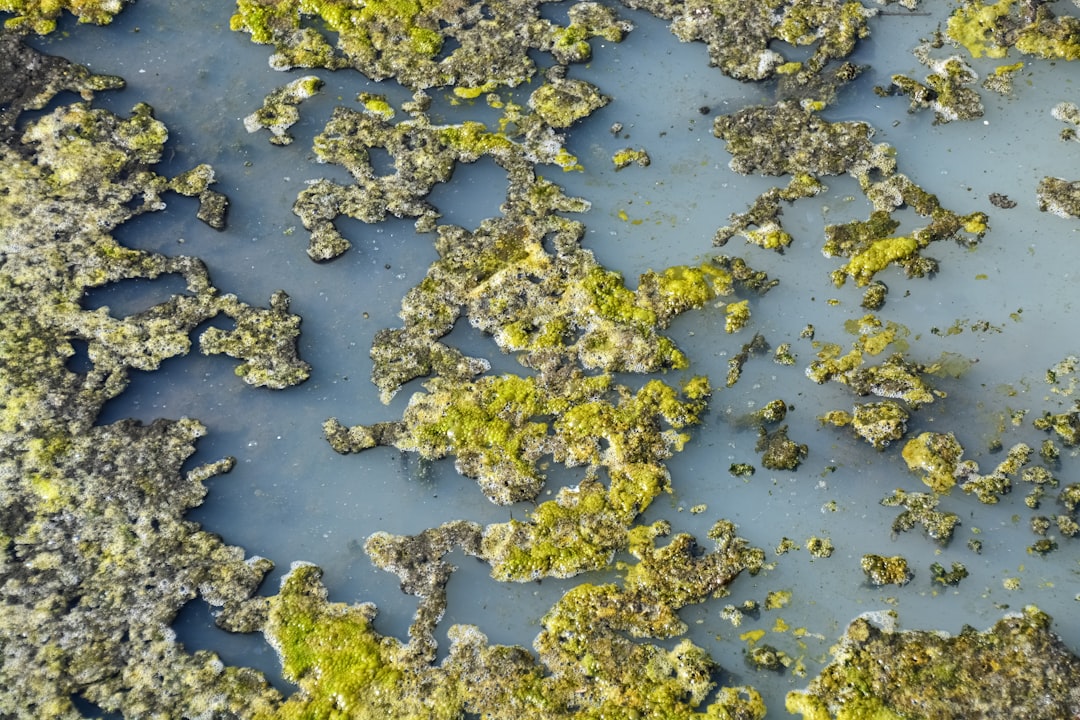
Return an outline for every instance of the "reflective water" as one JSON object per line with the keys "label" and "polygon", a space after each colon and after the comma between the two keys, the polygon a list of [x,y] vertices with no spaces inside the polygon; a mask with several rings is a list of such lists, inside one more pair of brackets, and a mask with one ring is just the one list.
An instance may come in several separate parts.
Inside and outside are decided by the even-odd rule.
{"label": "reflective water", "polygon": [[[208,501],[191,516],[227,540],[278,564],[263,591],[270,593],[294,560],[321,564],[333,600],[376,602],[379,631],[404,637],[416,600],[399,592],[396,578],[372,568],[360,546],[376,530],[410,534],[455,518],[498,523],[525,508],[495,508],[447,462],[426,463],[384,447],[346,458],[330,451],[319,426],[332,415],[349,424],[399,418],[415,382],[384,407],[369,381],[368,348],[377,329],[396,325],[399,299],[422,278],[436,252],[408,221],[337,224],[354,248],[333,263],[317,265],[305,257],[306,235],[290,209],[297,193],[314,177],[348,178],[339,169],[312,162],[311,140],[336,106],[366,89],[401,100],[409,94],[390,83],[372,84],[353,72],[317,73],[327,82],[321,94],[303,103],[292,146],[271,147],[265,134],[248,135],[240,122],[270,90],[297,76],[268,69],[268,50],[229,30],[230,2],[135,2],[107,29],[68,24],[36,46],[128,80],[128,89],[99,96],[98,103],[123,114],[136,102],[149,102],[171,131],[163,175],[210,162],[231,202],[228,230],[217,233],[194,220],[194,200],[172,197],[167,212],[140,217],[119,230],[118,239],[134,247],[203,257],[217,286],[259,305],[283,287],[304,320],[300,351],[314,369],[307,384],[282,392],[251,389],[233,377],[231,360],[197,355],[167,361],[159,372],[139,375],[100,419],[195,416],[210,428],[192,464],[232,454],[240,461],[230,474],[210,480]],[[731,240],[726,248],[782,282],[754,304],[752,329],[725,335],[722,310],[707,308],[678,318],[671,333],[700,372],[722,385],[729,359],[756,332],[793,346],[799,362],[787,368],[760,357],[748,363],[737,386],[717,392],[705,423],[670,465],[676,493],[655,503],[642,520],[669,519],[676,530],[703,535],[717,518],[732,518],[751,542],[768,549],[776,569],[734,582],[731,597],[683,610],[693,640],[705,646],[726,669],[725,681],[755,685],[779,717],[784,693],[807,679],[749,669],[738,634],[761,627],[768,642],[805,661],[812,676],[849,620],[862,611],[895,608],[904,627],[986,627],[1008,609],[1034,602],[1056,618],[1058,632],[1079,649],[1077,540],[1058,538],[1059,548],[1045,557],[1034,556],[1023,486],[992,507],[956,490],[940,506],[962,517],[954,542],[942,551],[917,530],[895,536],[888,529],[898,511],[878,503],[895,488],[926,489],[906,468],[896,445],[880,453],[844,430],[819,426],[818,414],[851,407],[854,397],[840,384],[814,385],[802,373],[815,351],[798,333],[811,322],[820,341],[850,345],[844,321],[864,315],[859,288],[833,288],[828,274],[841,263],[820,253],[824,224],[868,216],[869,207],[850,178],[827,178],[828,193],[784,207],[783,224],[796,240],[783,256]],[[894,269],[881,275],[890,292],[880,318],[907,326],[910,359],[930,363],[949,352],[977,361],[962,377],[936,380],[948,396],[913,415],[910,430],[952,431],[986,473],[1003,458],[989,443],[1042,442],[1030,420],[1072,406],[1044,383],[1045,370],[1077,349],[1073,303],[1080,271],[1079,222],[1038,212],[1034,188],[1045,174],[1076,179],[1080,145],[1063,143],[1049,110],[1061,100],[1076,100],[1076,66],[1029,60],[1009,98],[982,91],[987,114],[979,120],[933,126],[931,113],[907,114],[907,99],[873,94],[893,73],[926,76],[909,51],[942,21],[948,10],[933,4],[928,15],[876,17],[854,60],[872,66],[824,116],[869,121],[896,150],[900,169],[956,212],[986,211],[993,227],[975,250],[941,242],[928,253],[942,264],[933,278],[907,279]],[[584,173],[546,172],[573,193],[592,200],[586,244],[605,263],[632,278],[649,269],[690,262],[710,254],[713,232],[776,180],[731,173],[723,143],[711,136],[712,116],[773,98],[775,88],[737,83],[708,67],[705,46],[679,44],[660,20],[624,10],[637,27],[621,45],[594,41],[594,62],[571,73],[598,84],[613,102],[569,132],[569,148],[585,165]],[[510,585],[491,582],[483,565],[459,556],[443,624],[477,623],[493,642],[530,644],[541,616],[575,580]],[[758,472],[747,481],[729,476],[731,462],[757,462],[754,432],[739,427],[738,418],[777,397],[796,407],[787,420],[792,438],[810,445],[809,457],[795,473]],[[473,226],[496,211],[506,184],[497,166],[483,162],[461,169],[429,198],[451,223]],[[206,605],[196,600],[176,620],[178,635],[189,647],[216,649],[227,663],[258,666],[285,691],[273,652],[257,637],[230,636],[214,628]],[[903,588],[867,587],[858,560],[866,552],[906,555],[917,575]],[[104,289],[85,302],[127,313],[177,289],[163,281]],[[791,604],[734,627],[719,615],[724,604],[763,599],[772,590],[791,590]],[[466,325],[448,340],[493,362],[493,372],[520,370],[515,361]],[[811,535],[831,536],[837,550],[831,559],[812,559],[804,549],[777,557],[772,550],[785,536],[801,544]],[[929,565],[962,561],[971,573],[956,589],[931,583]],[[647,149],[653,164],[614,172],[610,154],[628,145]],[[452,106],[436,92],[436,108],[446,119],[487,117],[484,106]],[[1062,484],[1080,481],[1076,458],[1065,456],[1057,474]],[[819,637],[773,631],[777,616]],[[996,209],[987,198],[994,191],[1016,200],[1015,209]],[[566,471],[551,474],[550,490],[579,479]],[[977,556],[964,545],[978,529],[984,550]],[[1009,61],[972,61],[980,75]],[[1018,428],[1006,417],[1016,410],[1030,410]],[[1022,590],[1005,590],[1004,579],[1019,578]],[[619,121],[628,139],[608,132]],[[1039,512],[1055,515],[1052,497]]]}

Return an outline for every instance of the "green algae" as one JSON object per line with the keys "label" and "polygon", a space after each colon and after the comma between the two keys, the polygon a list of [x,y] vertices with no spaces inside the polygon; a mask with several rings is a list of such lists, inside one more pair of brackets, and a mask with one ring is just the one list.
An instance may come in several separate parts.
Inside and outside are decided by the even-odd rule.
{"label": "green algae", "polygon": [[[671,21],[671,31],[683,42],[701,41],[707,44],[710,63],[729,76],[739,80],[763,80],[780,75],[790,78],[794,85],[810,86],[818,76],[826,73],[832,61],[846,57],[853,51],[858,40],[868,35],[867,19],[874,13],[858,3],[833,0],[812,4],[790,3],[775,0],[749,5],[733,0],[724,0],[704,11],[683,0],[634,0],[625,3],[628,7],[645,10],[658,17]],[[782,41],[797,47],[815,46],[812,55],[797,64],[790,63],[775,47],[775,41]]]}
{"label": "green algae", "polygon": [[[298,78],[276,89],[265,97],[262,107],[243,119],[245,129],[251,134],[261,129],[268,129],[271,134],[269,141],[276,145],[292,144],[293,138],[287,130],[298,121],[300,116],[297,106],[305,100],[314,96],[323,85],[323,81],[316,76],[311,75]],[[365,105],[368,109],[374,112],[380,111],[392,113],[392,109]]]}
{"label": "green algae", "polygon": [[91,23],[99,25],[108,25],[130,0],[0,0],[0,12],[14,13],[14,16],[4,20],[4,29],[18,32],[33,32],[39,35],[47,35],[56,29],[56,20],[66,11],[77,17],[80,23]]}
{"label": "green algae", "polygon": [[927,536],[942,546],[948,545],[952,538],[956,527],[961,523],[957,513],[939,511],[937,508],[941,500],[938,494],[911,492],[896,488],[891,495],[881,500],[882,506],[906,508],[893,521],[891,530],[895,533],[904,532],[920,525]]}
{"label": "green algae", "polygon": [[279,71],[297,67],[337,70],[350,67],[377,81],[392,78],[412,89],[452,86],[474,97],[502,86],[515,87],[528,81],[537,70],[527,50],[549,52],[560,65],[587,61],[592,53],[587,39],[598,36],[617,43],[631,26],[593,3],[581,3],[569,12],[571,23],[567,28],[541,18],[536,0],[512,0],[485,7],[438,0],[376,0],[361,3],[348,0],[239,0],[230,22],[231,29],[248,33],[253,42],[275,46],[269,63]]}
{"label": "green algae", "polygon": [[906,432],[910,414],[899,404],[891,400],[885,400],[880,402],[862,403],[854,405],[852,413],[841,411],[832,411],[822,416],[820,421],[840,427],[850,426],[855,433],[869,443],[877,450],[884,450],[892,441],[901,439]]}
{"label": "green algae", "polygon": [[1038,207],[1042,211],[1046,211],[1063,218],[1080,217],[1080,181],[1071,181],[1061,178],[1047,176],[1040,181],[1037,190]]}
{"label": "green algae", "polygon": [[1069,15],[1056,16],[1048,3],[1039,3],[1028,6],[1015,0],[1000,0],[990,5],[978,0],[966,0],[949,17],[946,33],[951,40],[964,47],[975,57],[987,56],[993,58],[1005,57],[1009,49],[1014,48],[1020,53],[1048,59],[1074,60],[1080,57],[1080,44],[1076,39],[1080,31],[1080,20]]}
{"label": "green algae", "polygon": [[770,432],[763,427],[759,431],[759,435],[756,450],[762,453],[761,463],[763,467],[773,470],[795,470],[807,456],[808,446],[791,440],[787,435],[787,425]]}
{"label": "green algae", "polygon": [[906,585],[912,578],[914,573],[910,570],[907,560],[901,556],[884,556],[870,553],[863,555],[860,561],[860,566],[865,574],[869,583],[874,586],[893,585]]}
{"label": "green algae", "polygon": [[880,627],[868,617],[860,617],[849,626],[840,644],[833,651],[833,660],[806,689],[787,694],[787,711],[801,714],[804,720],[836,720],[952,717],[1013,718],[1019,715],[1048,720],[1073,716],[1078,708],[1074,690],[1080,674],[1080,662],[1050,630],[1050,617],[1031,605],[1019,613],[1008,615],[984,632],[967,626],[955,636],[921,630],[897,631],[891,624]]}
{"label": "green algae", "polygon": [[[923,42],[912,52],[917,60],[932,71],[925,79],[925,84],[902,75],[892,75],[892,90],[909,97],[910,101],[909,113],[926,108],[933,109],[935,116],[934,124],[942,124],[958,120],[969,120],[982,117],[984,110],[979,93],[971,88],[978,78],[974,70],[964,59],[957,55],[941,59],[932,58],[930,54],[933,44]],[[890,94],[888,89],[881,94]]]}
{"label": "green algae", "polygon": [[789,246],[794,239],[782,228],[778,218],[782,213],[781,201],[791,203],[799,199],[814,196],[824,191],[827,187],[816,178],[806,173],[796,173],[785,188],[773,188],[760,195],[746,212],[734,214],[730,217],[730,224],[718,230],[714,236],[713,245],[722,246],[735,234],[742,234],[747,242],[768,249],[780,251]]}
{"label": "green algae", "polygon": [[[628,716],[689,717],[708,697],[718,667],[689,641],[663,647],[635,643],[631,637],[673,637],[685,630],[674,611],[720,591],[739,570],[761,567],[752,556],[705,561],[692,538],[679,534],[663,549],[654,541],[671,530],[660,525],[633,527],[634,518],[671,483],[662,462],[687,439],[679,430],[700,420],[710,388],[702,377],[691,381],[680,394],[666,383],[649,383],[637,391],[614,383],[608,372],[683,369],[689,361],[659,332],[678,314],[733,292],[733,280],[756,290],[726,259],[642,274],[636,290],[580,252],[581,226],[555,214],[585,207],[531,172],[536,161],[576,168],[563,148],[552,152],[550,129],[569,127],[594,109],[549,89],[539,95],[530,119],[510,108],[497,133],[478,123],[432,128],[417,97],[401,138],[435,138],[434,171],[431,154],[394,153],[397,180],[448,178],[454,164],[489,155],[509,173],[506,214],[473,231],[436,225],[438,213],[423,199],[434,183],[391,196],[380,180],[359,191],[322,186],[303,206],[323,234],[311,257],[326,260],[346,250],[348,241],[327,231],[341,209],[371,200],[362,212],[374,217],[387,196],[424,230],[437,230],[441,264],[402,302],[404,328],[382,333],[373,347],[377,382],[385,400],[409,379],[434,375],[400,421],[348,428],[330,420],[325,432],[336,449],[347,451],[388,444],[429,457],[451,456],[498,502],[534,497],[543,480],[537,469],[537,448],[563,454],[566,465],[588,465],[585,480],[535,508],[527,520],[486,527],[454,522],[405,539],[377,533],[366,546],[376,564],[401,576],[403,589],[423,599],[406,645],[373,631],[374,607],[330,604],[313,567],[296,566],[273,599],[244,603],[248,629],[261,628],[281,655],[285,674],[302,688],[275,713],[266,706],[244,708],[262,716],[457,717],[464,713],[493,717]],[[620,568],[627,575],[623,587],[579,585],[545,617],[536,647],[543,667],[525,649],[490,646],[476,628],[451,627],[449,658],[435,667],[431,631],[441,614],[438,599],[452,568],[441,559],[455,545],[487,561],[501,581],[561,577],[608,566],[615,552],[626,549],[640,562]],[[364,7],[312,2],[298,4],[300,18],[320,16],[329,31],[340,34],[347,21],[405,35],[411,62],[439,55],[447,22],[439,19],[436,30],[419,25],[435,11],[424,3],[370,3]],[[851,47],[870,13],[853,3],[784,7],[778,38],[799,45],[819,43],[818,53],[805,64],[813,71]],[[515,353],[536,376],[485,376],[485,362],[438,342],[463,315],[490,335],[502,350]],[[271,310],[227,334],[216,330],[202,337],[204,350],[247,356],[269,321],[286,329],[284,347],[296,336],[299,320],[288,314],[288,298],[282,292],[271,299]],[[924,368],[893,359],[878,368],[843,376],[857,392],[900,393],[913,408],[940,395],[911,380]],[[571,7],[571,27],[553,29],[552,52],[560,63],[588,59],[588,37],[618,38],[613,14],[592,18],[592,3]],[[934,223],[981,236],[986,217],[937,214],[929,195],[904,179],[864,186],[876,206],[928,208]],[[924,274],[937,266],[914,253],[880,260],[894,244],[879,236],[851,253],[841,275],[862,282],[894,263]],[[707,711],[713,717],[764,717],[760,696],[746,688],[721,688]],[[266,41],[292,18],[272,17],[270,8],[291,13],[297,3],[240,3],[244,25]],[[344,124],[321,139],[363,177],[365,148],[386,147],[383,129],[371,134],[375,144],[348,144],[354,129]],[[334,52],[316,30],[297,23],[288,41],[333,65]],[[63,489],[53,478],[37,475],[27,481],[43,506],[60,507]],[[303,373],[260,369],[246,362],[238,372],[257,382],[297,382]],[[778,225],[749,231],[748,240],[781,250],[786,236]],[[894,341],[883,334],[861,340],[855,366]],[[888,165],[877,147],[862,157],[861,182]],[[394,112],[388,103],[360,98],[364,111],[390,125]],[[33,455],[47,458],[65,452],[63,438],[33,444]],[[731,331],[746,322],[747,299],[727,303]],[[798,456],[800,446],[788,441],[777,455],[776,469]],[[195,191],[201,174],[170,180],[169,189]],[[346,56],[363,50],[361,39],[342,37],[338,48]],[[465,97],[494,89],[489,81],[455,88]],[[774,71],[803,78],[803,63],[784,62]],[[724,547],[739,542],[720,524],[711,534]],[[43,552],[33,567],[54,570],[58,562]],[[835,36],[829,25],[837,8],[845,26]],[[689,9],[682,25],[688,29],[700,13]],[[510,124],[527,128],[521,137],[504,132]],[[521,312],[539,299],[543,312]],[[755,351],[751,342],[743,347],[743,362]],[[577,364],[604,374],[582,375]],[[808,174],[806,188],[821,182]]]}
{"label": "green algae", "polygon": [[631,148],[624,148],[615,152],[612,157],[613,164],[616,171],[624,169],[632,164],[636,164],[641,167],[648,167],[651,163],[651,159],[646,150],[642,148],[637,149]]}
{"label": "green algae", "polygon": [[671,531],[664,525],[642,526],[633,531],[628,549],[637,561],[623,566],[623,584],[582,584],[569,591],[542,620],[534,655],[522,648],[493,645],[473,626],[454,625],[446,631],[451,643],[445,659],[435,665],[430,626],[419,627],[426,610],[445,604],[445,583],[449,575],[440,557],[457,544],[472,545],[476,529],[460,523],[411,538],[373,537],[367,544],[377,562],[403,575],[403,587],[423,598],[407,643],[381,635],[372,626],[377,610],[370,604],[329,603],[318,567],[298,563],[283,580],[280,592],[269,599],[264,633],[281,656],[284,674],[300,687],[275,713],[256,713],[254,717],[344,717],[455,718],[466,712],[493,718],[599,717],[616,710],[625,716],[685,718],[704,717],[764,718],[765,709],[758,693],[747,688],[723,688],[703,715],[696,712],[714,686],[715,663],[699,648],[684,639],[669,650],[637,639],[674,637],[686,631],[676,610],[720,592],[739,572],[760,570],[764,555],[734,534],[734,525],[721,522],[709,532],[717,548],[702,555],[692,537],[681,533],[659,548],[655,540]]}
{"label": "green algae", "polygon": [[[812,109],[792,100],[783,100],[772,106],[752,106],[714,120],[714,135],[726,142],[732,170],[744,174],[807,176],[813,180],[825,175],[852,175],[873,207],[870,219],[826,227],[826,243],[822,250],[826,256],[847,258],[846,264],[832,273],[833,284],[840,287],[850,278],[860,287],[870,284],[878,273],[893,265],[899,265],[908,276],[922,277],[937,270],[937,262],[921,254],[934,240],[951,239],[970,245],[978,242],[988,229],[987,216],[979,211],[962,216],[941,206],[936,197],[897,171],[892,147],[871,142],[872,127],[862,122],[826,122]],[[931,223],[904,236],[890,235],[900,225],[891,216],[892,212],[907,205]],[[719,236],[722,241],[728,232],[725,228]]]}
{"label": "green algae", "polygon": [[936,493],[947,493],[956,483],[957,466],[963,456],[963,448],[952,433],[944,433],[925,432],[907,442],[903,448],[902,455],[909,469],[926,471],[922,481]]}
{"label": "green algae", "polygon": [[[139,718],[159,715],[222,716],[273,710],[281,696],[254,670],[224,666],[215,653],[185,651],[169,626],[183,606],[198,597],[217,609],[220,627],[250,630],[257,626],[259,602],[252,595],[273,564],[229,545],[182,516],[204,499],[206,479],[228,471],[236,460],[229,458],[184,469],[205,426],[189,418],[95,424],[103,405],[125,389],[132,369],[154,370],[166,359],[191,352],[190,333],[219,314],[233,319],[237,329],[217,339],[208,330],[200,336],[204,352],[225,352],[241,359],[246,382],[280,388],[307,378],[307,365],[295,353],[299,319],[287,312],[287,296],[277,293],[269,310],[252,307],[214,287],[201,261],[124,248],[109,234],[127,219],[163,208],[163,193],[208,194],[214,172],[202,165],[171,180],[154,172],[168,134],[147,105],[138,104],[127,118],[82,103],[64,104],[24,124],[0,146],[0,220],[3,263],[0,272],[0,480],[2,484],[3,599],[0,715],[79,718],[71,698],[77,695],[108,711]],[[154,279],[168,272],[184,277],[187,291],[127,316],[81,307],[86,291],[128,278]],[[32,66],[44,69],[8,107],[10,119],[68,87],[87,93],[121,84],[59,61],[32,57]],[[89,366],[80,373],[65,367],[75,342],[85,343]],[[24,47],[16,57],[34,55]]]}

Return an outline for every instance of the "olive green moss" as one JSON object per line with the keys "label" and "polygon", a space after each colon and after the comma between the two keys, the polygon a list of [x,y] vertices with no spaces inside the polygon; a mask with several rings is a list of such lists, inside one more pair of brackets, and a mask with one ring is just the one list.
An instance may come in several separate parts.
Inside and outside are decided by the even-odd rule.
{"label": "olive green moss", "polygon": [[984,632],[966,626],[955,636],[923,630],[898,631],[891,626],[879,627],[871,617],[860,617],[849,626],[841,643],[832,651],[833,660],[805,689],[787,694],[787,711],[801,714],[804,720],[900,720],[958,717],[1009,720],[1020,717],[1042,720],[1058,720],[1076,715],[1080,705],[1075,689],[1080,678],[1080,662],[1050,630],[1050,617],[1030,605],[1021,612],[1008,615]]}

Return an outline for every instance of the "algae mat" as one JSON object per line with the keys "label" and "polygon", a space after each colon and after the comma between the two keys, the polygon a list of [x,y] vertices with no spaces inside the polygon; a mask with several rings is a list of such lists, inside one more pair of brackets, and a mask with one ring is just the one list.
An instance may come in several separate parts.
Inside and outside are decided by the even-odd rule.
{"label": "algae mat", "polygon": [[1080,195],[1073,159],[1080,113],[1071,94],[1080,23],[1067,3],[861,4],[854,2],[489,3],[244,0],[233,3],[3,3],[1,366],[2,717],[785,717],[1072,717],[1080,708],[1074,615],[1080,424],[1072,308]]}

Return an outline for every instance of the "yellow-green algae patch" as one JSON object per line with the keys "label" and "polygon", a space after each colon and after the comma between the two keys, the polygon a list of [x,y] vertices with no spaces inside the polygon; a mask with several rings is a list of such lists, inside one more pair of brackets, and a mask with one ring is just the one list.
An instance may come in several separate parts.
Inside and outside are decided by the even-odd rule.
{"label": "yellow-green algae patch", "polygon": [[541,17],[537,0],[512,0],[484,5],[437,0],[240,0],[229,24],[233,30],[247,32],[255,43],[275,45],[270,65],[282,71],[293,67],[355,68],[373,80],[393,78],[413,90],[450,85],[462,89],[465,96],[477,96],[501,86],[516,87],[532,77],[537,69],[527,50],[549,52],[560,65],[588,60],[591,53],[588,40],[596,35],[617,43],[632,26],[616,17],[615,13],[594,3],[580,3],[569,11],[571,25],[565,28]]}
{"label": "yellow-green algae patch", "polygon": [[[921,254],[934,241],[949,238],[969,245],[978,242],[988,229],[986,214],[977,211],[964,216],[942,207],[934,196],[897,171],[893,147],[871,143],[872,127],[862,122],[828,122],[803,103],[783,99],[773,106],[753,106],[714,119],[713,135],[725,141],[732,156],[730,167],[741,174],[786,175],[816,179],[824,175],[848,174],[855,178],[874,209],[869,220],[826,226],[826,243],[822,250],[827,257],[847,257],[846,264],[832,273],[833,284],[841,287],[849,277],[859,286],[867,286],[880,271],[897,264],[910,276],[921,277],[936,270],[937,262]],[[931,222],[905,235],[891,235],[899,225],[890,214],[906,205]],[[757,207],[734,225],[752,222],[750,217],[770,208],[780,196],[763,196]],[[801,191],[791,184],[786,192],[795,196],[809,194],[812,184]],[[723,240],[730,230],[723,229],[718,237]]]}
{"label": "yellow-green algae patch", "polygon": [[[44,58],[4,36],[2,45],[26,62],[23,92],[9,96],[0,154],[0,426],[0,598],[0,687],[0,716],[77,718],[73,696],[127,717],[181,716],[192,717],[235,716],[273,710],[281,697],[257,671],[226,666],[210,651],[187,652],[169,627],[183,606],[198,597],[217,610],[221,628],[250,631],[258,627],[260,602],[252,595],[273,564],[227,544],[183,516],[205,496],[204,481],[233,467],[232,457],[183,470],[205,428],[190,418],[96,424],[102,405],[125,390],[132,369],[154,370],[165,360],[191,351],[190,333],[211,318],[222,314],[235,321],[235,330],[201,334],[203,352],[222,352],[244,359],[239,372],[254,384],[280,388],[304,380],[309,368],[295,353],[299,319],[287,312],[287,295],[276,293],[269,309],[254,308],[212,286],[204,264],[192,257],[173,257],[122,247],[109,233],[130,218],[163,208],[162,195],[169,191],[202,195],[214,179],[209,166],[200,166],[171,180],[154,172],[168,134],[147,105],[137,105],[127,118],[80,103],[61,105],[43,116],[16,125],[21,110],[38,107],[65,87],[86,93],[120,84],[58,60]],[[81,307],[85,291],[131,277],[152,280],[168,272],[184,278],[187,291],[127,316]],[[87,369],[75,372],[66,364],[80,342],[86,346]]]}
{"label": "yellow-green algae patch", "polygon": [[323,81],[315,75],[309,75],[294,80],[276,89],[265,97],[262,106],[243,120],[244,127],[250,134],[264,128],[270,131],[270,143],[278,145],[292,144],[293,138],[287,130],[298,121],[300,116],[297,107],[301,102],[314,96],[323,85]]}
{"label": "yellow-green algae patch", "polygon": [[[419,621],[445,605],[445,583],[450,574],[440,557],[461,541],[468,547],[474,528],[459,524],[412,538],[373,537],[368,548],[378,563],[402,575],[404,588],[423,598],[407,643],[379,634],[372,626],[377,610],[370,604],[329,603],[318,567],[298,563],[283,580],[280,592],[268,600],[264,633],[280,655],[285,675],[300,687],[277,711],[254,713],[261,718],[324,717],[359,718],[456,718],[468,713],[493,718],[549,720],[590,717],[739,718],[762,719],[766,711],[759,695],[750,688],[723,688],[708,707],[701,706],[715,685],[716,665],[703,650],[684,638],[671,649],[640,640],[678,637],[687,630],[676,611],[719,593],[740,571],[758,572],[764,555],[736,535],[732,523],[721,521],[709,532],[717,547],[703,554],[692,537],[681,533],[659,548],[655,539],[670,532],[665,524],[638,527],[630,534],[629,551],[637,561],[623,566],[623,584],[582,584],[569,591],[544,617],[532,653],[523,648],[494,645],[474,626],[455,625],[446,630],[451,643],[445,658],[436,665],[429,625]],[[431,572],[412,572],[418,566],[431,568]]]}
{"label": "yellow-green algae patch", "polygon": [[106,26],[131,0],[0,0],[0,12],[15,14],[4,21],[4,29],[19,32],[32,32],[42,35],[49,34],[55,30],[57,20],[65,10],[76,16],[81,23],[91,23]]}
{"label": "yellow-green algae patch", "polygon": [[1075,716],[1080,709],[1080,662],[1050,630],[1051,618],[1033,606],[1027,606],[1022,612],[1006,616],[985,632],[966,626],[956,636],[921,630],[899,631],[890,623],[883,627],[867,616],[856,619],[848,628],[840,644],[832,650],[833,660],[805,689],[787,694],[787,710],[808,720],[928,720],[932,718],[955,717],[1006,720],[1022,717],[1034,720],[1058,720]]}
{"label": "yellow-green algae patch", "polygon": [[[624,386],[612,387],[608,376],[561,377],[555,387],[540,379],[507,375],[463,383],[436,378],[427,383],[428,392],[414,395],[401,422],[347,429],[331,419],[326,425],[327,437],[338,452],[358,451],[382,443],[432,459],[454,454],[458,471],[477,480],[490,501],[503,504],[536,498],[545,480],[536,464],[546,454],[569,467],[588,465],[588,476],[578,486],[562,489],[555,499],[539,504],[525,521],[514,520],[485,529],[483,552],[493,566],[493,576],[505,580],[527,580],[551,575],[565,577],[606,566],[615,551],[626,546],[628,528],[657,495],[670,489],[670,476],[663,463],[687,438],[678,431],[699,421],[710,390],[704,378],[692,380],[680,394],[663,382],[653,379],[634,395]],[[595,478],[600,469],[607,473],[608,487]]]}
{"label": "yellow-green algae patch", "polygon": [[1049,3],[1024,4],[1015,0],[1000,0],[989,5],[980,0],[965,0],[949,18],[946,31],[950,39],[963,46],[975,57],[987,56],[993,58],[1004,58],[1011,47],[1022,53],[1048,59],[1074,60],[1080,57],[1080,20],[1070,15],[1055,15]]}

